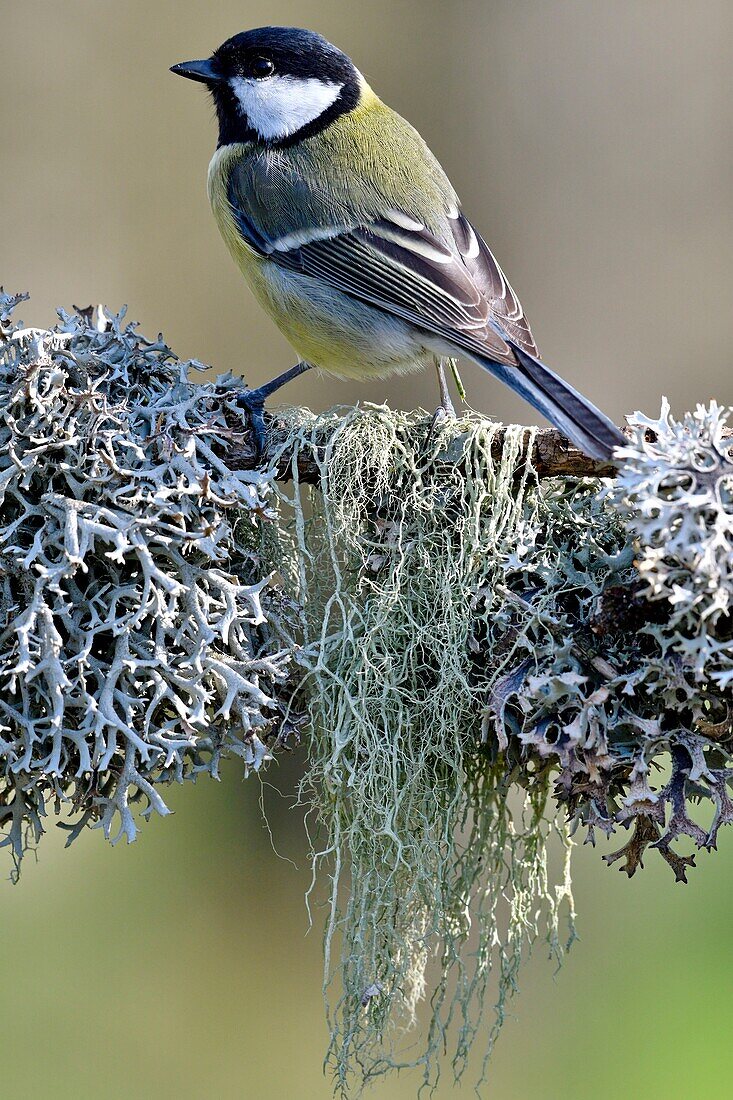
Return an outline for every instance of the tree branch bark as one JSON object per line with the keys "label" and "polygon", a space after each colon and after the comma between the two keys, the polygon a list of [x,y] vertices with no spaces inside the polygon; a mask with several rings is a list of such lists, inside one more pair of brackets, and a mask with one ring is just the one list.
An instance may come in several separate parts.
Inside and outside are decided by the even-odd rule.
{"label": "tree branch bark", "polygon": [[[582,478],[616,477],[617,467],[614,463],[600,461],[589,457],[569,442],[563,434],[554,428],[537,430],[532,451],[532,464],[540,479],[561,477]],[[279,454],[277,463],[278,477],[282,480],[289,480],[292,474],[292,456],[287,453],[279,453],[278,438],[282,440],[286,429],[275,413],[266,413],[265,418],[270,441],[264,458],[258,456],[252,447],[234,444],[228,452],[227,463],[237,469],[252,469],[270,462]],[[300,454],[298,462],[299,479],[306,484],[317,484],[320,480],[319,463],[310,455]],[[501,455],[507,429],[502,427],[495,435],[492,447],[492,455],[497,462]],[[733,429],[725,429],[722,437],[733,439]],[[647,439],[654,441],[655,434],[648,429]],[[630,430],[624,427],[620,431],[630,437]]]}
{"label": "tree branch bark", "polygon": [[[615,477],[616,467],[613,463],[599,461],[591,458],[575,447],[556,429],[544,429],[537,432],[532,453],[532,463],[540,479],[556,477]],[[227,455],[227,463],[236,469],[253,469],[263,462],[250,447],[233,445]],[[315,484],[321,480],[318,463],[311,455],[300,454],[298,462],[299,479],[304,483]],[[277,439],[282,437],[282,425],[275,414],[266,414],[268,431],[271,441],[264,459],[266,465],[278,452]],[[277,465],[279,479],[289,480],[292,472],[292,456],[286,453],[279,455]],[[501,455],[505,437],[505,429],[501,428],[496,434],[492,448],[493,457],[498,460]]]}

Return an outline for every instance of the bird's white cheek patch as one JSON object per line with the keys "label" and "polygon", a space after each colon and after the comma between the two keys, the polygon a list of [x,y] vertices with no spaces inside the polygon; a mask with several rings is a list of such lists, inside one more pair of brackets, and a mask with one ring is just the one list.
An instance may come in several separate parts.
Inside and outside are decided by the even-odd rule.
{"label": "bird's white cheek patch", "polygon": [[315,78],[302,79],[290,76],[274,76],[264,80],[251,80],[241,77],[230,79],[230,86],[243,114],[247,117],[250,126],[266,140],[275,140],[287,137],[320,117],[339,98],[343,84],[322,81]]}

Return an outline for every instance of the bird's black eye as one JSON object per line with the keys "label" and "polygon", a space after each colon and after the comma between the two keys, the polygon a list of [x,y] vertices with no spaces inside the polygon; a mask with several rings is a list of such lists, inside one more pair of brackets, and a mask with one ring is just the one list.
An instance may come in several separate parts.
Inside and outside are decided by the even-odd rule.
{"label": "bird's black eye", "polygon": [[251,75],[256,79],[264,79],[272,74],[275,68],[274,64],[270,58],[263,56],[259,56],[252,59],[249,66]]}

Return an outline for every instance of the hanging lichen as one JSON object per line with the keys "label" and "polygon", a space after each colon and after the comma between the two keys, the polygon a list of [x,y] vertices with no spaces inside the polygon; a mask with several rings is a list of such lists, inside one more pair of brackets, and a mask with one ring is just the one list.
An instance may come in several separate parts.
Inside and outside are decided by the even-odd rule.
{"label": "hanging lichen", "polygon": [[[571,828],[635,828],[631,839],[609,862],[625,855],[624,869],[632,875],[651,842],[682,880],[693,859],[671,847],[684,834],[702,848],[714,847],[720,826],[733,820],[729,783],[731,630],[727,613],[733,565],[733,470],[724,445],[720,410],[712,407],[677,425],[665,408],[659,422],[638,417],[617,485],[568,479],[538,483],[530,464],[532,433],[507,429],[499,461],[491,453],[497,427],[475,417],[430,430],[426,418],[370,407],[315,416],[300,411],[285,421],[281,452],[290,456],[296,492],[286,500],[283,522],[293,510],[295,570],[290,579],[304,606],[304,636],[316,650],[307,687],[314,733],[303,797],[318,808],[322,829],[313,864],[332,881],[326,937],[326,986],[337,981],[329,1057],[338,1087],[345,1088],[355,1069],[365,1080],[397,1066],[420,1064],[427,1084],[436,1081],[440,1054],[452,1042],[454,1074],[461,1076],[474,1038],[490,1053],[523,952],[543,927],[557,954],[559,903],[571,900],[567,872],[551,887],[547,869],[547,791],[566,809]],[[409,1028],[422,997],[432,1006],[427,1036],[416,1052]],[[702,798],[711,799],[715,815],[707,829],[691,820],[686,807]],[[297,483],[302,456],[321,470],[315,492]],[[492,988],[497,1007],[493,1026],[481,1021]]]}
{"label": "hanging lichen", "polygon": [[[397,1066],[421,1064],[426,1082],[433,1082],[449,1032],[453,1038],[453,1069],[460,1076],[475,1038],[489,1053],[524,950],[542,930],[559,954],[558,912],[564,899],[572,905],[566,866],[554,887],[548,877],[548,770],[541,771],[527,792],[510,799],[512,772],[483,716],[501,656],[492,623],[503,605],[504,559],[529,515],[536,515],[536,483],[529,460],[533,433],[508,432],[500,462],[491,458],[496,426],[474,417],[431,432],[426,418],[368,407],[314,418],[299,413],[285,443],[295,473],[294,517],[306,640],[319,644],[307,685],[313,731],[303,798],[319,807],[323,843],[314,856],[316,872],[331,876],[331,901],[326,933],[326,985],[338,978],[330,1057],[338,1087],[345,1088],[354,1068],[366,1079]],[[304,450],[320,463],[321,483],[308,497],[309,519],[297,479],[298,458]],[[404,1030],[427,993],[432,1009],[428,1035],[421,1050]],[[493,1025],[482,1020],[493,980],[497,1011]]]}

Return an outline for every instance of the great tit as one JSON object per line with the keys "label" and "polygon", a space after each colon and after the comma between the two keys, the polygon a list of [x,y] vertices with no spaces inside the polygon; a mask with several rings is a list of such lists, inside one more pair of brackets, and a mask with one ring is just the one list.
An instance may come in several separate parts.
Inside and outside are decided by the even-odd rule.
{"label": "great tit", "polygon": [[607,461],[625,438],[606,416],[538,359],[533,336],[518,299],[487,245],[462,211],[452,184],[418,132],[377,97],[351,59],[316,32],[288,27],[265,27],[238,34],[221,45],[209,59],[174,64],[173,73],[204,83],[214,99],[220,136],[208,173],[209,198],[220,233],[254,293],[302,358],[298,365],[242,400],[260,420],[263,399],[285,382],[312,366],[339,377],[366,379],[440,363],[442,357],[466,356],[513,388],[589,456]]}

